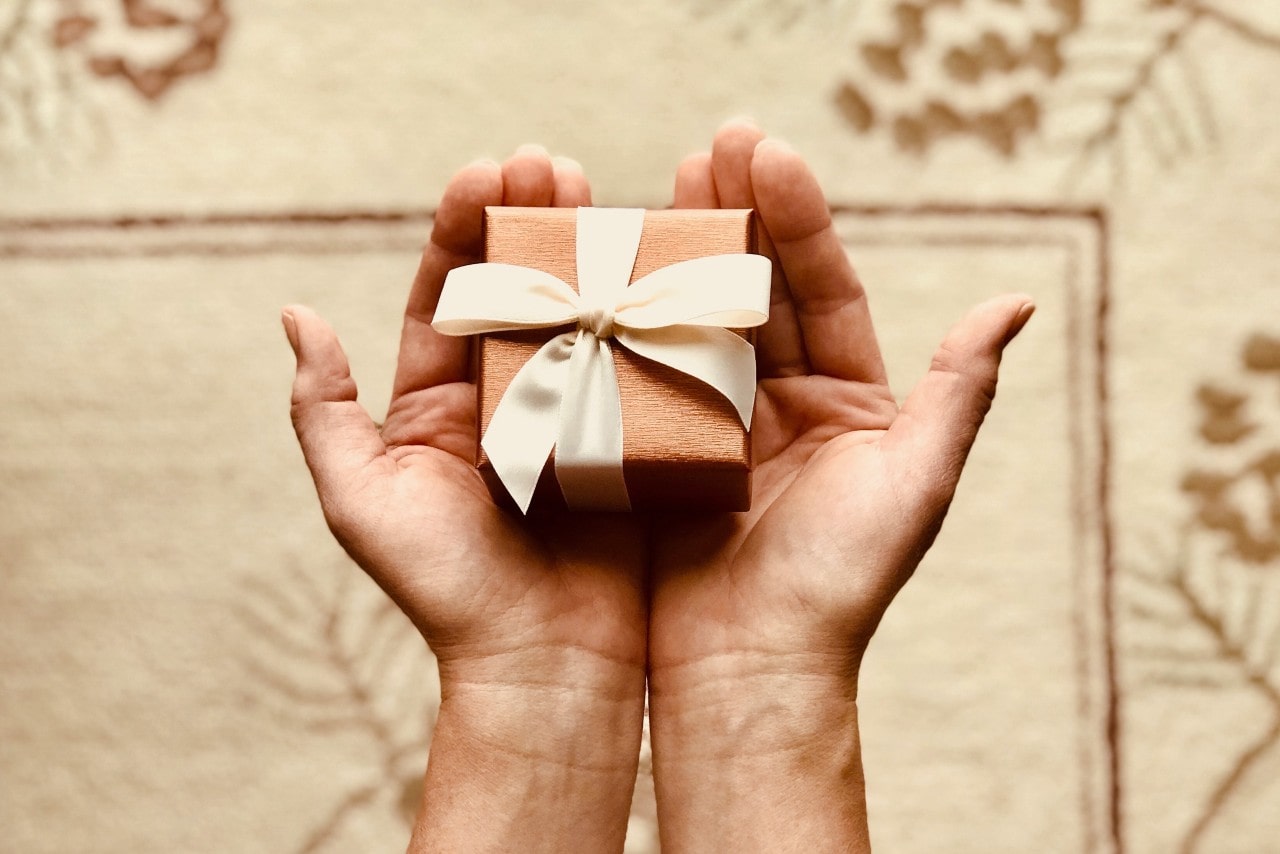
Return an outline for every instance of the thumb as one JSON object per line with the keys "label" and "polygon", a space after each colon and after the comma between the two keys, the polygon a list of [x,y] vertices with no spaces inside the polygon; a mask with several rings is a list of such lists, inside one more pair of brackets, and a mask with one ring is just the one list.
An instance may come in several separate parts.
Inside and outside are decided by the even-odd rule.
{"label": "thumb", "polygon": [[337,503],[350,487],[353,478],[359,476],[373,460],[385,453],[385,445],[373,421],[356,401],[357,391],[346,356],[333,329],[313,311],[293,304],[282,311],[282,323],[297,360],[297,369],[292,391],[291,416],[297,436],[327,516],[332,520]]}
{"label": "thumb", "polygon": [[949,502],[978,431],[994,399],[1002,352],[1028,321],[1035,309],[1030,297],[1023,295],[1007,295],[984,302],[973,309],[949,331],[933,357],[929,372],[908,397],[886,438],[886,443],[912,460],[913,473],[926,478],[924,493],[945,503]]}

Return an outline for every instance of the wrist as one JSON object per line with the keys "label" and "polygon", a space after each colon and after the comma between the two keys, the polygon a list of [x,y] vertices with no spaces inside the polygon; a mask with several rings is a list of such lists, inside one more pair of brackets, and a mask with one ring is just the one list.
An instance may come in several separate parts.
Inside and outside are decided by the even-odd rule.
{"label": "wrist", "polygon": [[650,728],[653,745],[653,767],[664,850],[758,850],[764,842],[786,840],[786,850],[865,850],[868,845],[857,711],[856,670],[807,655],[787,655],[741,652],[656,669],[650,678]]}
{"label": "wrist", "polygon": [[493,850],[551,851],[570,850],[621,850],[635,779],[644,707],[644,670],[632,662],[602,661],[597,655],[575,648],[542,648],[482,659],[441,662],[441,707],[433,735],[422,804],[410,851]]}
{"label": "wrist", "polygon": [[494,751],[506,752],[551,764],[564,763],[583,770],[606,771],[616,769],[634,775],[642,722],[645,693],[645,673],[641,663],[603,658],[600,654],[575,647],[538,647],[475,659],[440,662],[441,692],[440,721],[461,737]]}
{"label": "wrist", "polygon": [[857,669],[846,660],[813,653],[782,653],[760,650],[743,650],[653,667],[649,679],[651,727],[655,737],[672,738],[672,746],[681,748],[672,758],[681,761],[732,761],[748,759],[757,754],[796,753],[836,746],[856,732]]}

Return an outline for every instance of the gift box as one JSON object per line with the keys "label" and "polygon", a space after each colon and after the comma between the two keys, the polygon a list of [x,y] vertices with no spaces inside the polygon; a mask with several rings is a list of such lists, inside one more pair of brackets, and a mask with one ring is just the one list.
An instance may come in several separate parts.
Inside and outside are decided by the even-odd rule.
{"label": "gift box", "polygon": [[[616,377],[617,409],[621,417],[620,468],[626,496],[604,509],[742,511],[750,507],[752,465],[749,417],[755,379],[750,347],[755,335],[749,328],[728,328],[731,319],[715,323],[716,346],[733,343],[738,404],[703,380],[628,348],[626,333],[596,330],[607,343],[603,366],[571,382],[611,382],[605,374]],[[739,309],[751,303],[750,324],[759,325],[767,314],[769,266],[755,251],[754,213],[749,210],[632,210],[638,238],[627,250],[604,249],[623,257],[602,262],[624,270],[627,254],[634,252],[626,294],[642,292],[629,286],[659,271],[688,271],[676,286],[666,287],[683,299],[706,299],[705,287],[728,293]],[[583,217],[605,209],[488,207],[484,219],[485,268],[512,275],[521,270],[534,282],[539,271],[580,293],[579,274],[583,264],[600,240],[581,234]],[[489,331],[478,335],[474,349],[479,435],[486,438],[497,411],[503,403],[515,379],[556,336],[578,348],[601,348],[586,319],[541,328]],[[594,509],[593,480],[609,480],[609,461],[574,462],[578,469],[566,473],[553,450],[541,468],[532,502],[536,508],[563,507],[574,480],[586,484],[587,496],[566,502],[577,509]],[[504,486],[482,439],[476,462],[495,496],[507,502],[510,483]],[[577,425],[561,423],[557,447],[564,447],[566,430],[577,431]],[[617,313],[619,324],[638,317],[634,309]],[[583,430],[590,433],[598,416],[590,415]],[[741,320],[742,310],[715,315]],[[700,325],[695,331],[704,337],[712,333]],[[536,401],[538,395],[525,391],[522,396]],[[453,296],[463,287],[477,287],[458,282]],[[502,308],[492,305],[488,313],[501,313]],[[529,406],[555,405],[541,401]]]}

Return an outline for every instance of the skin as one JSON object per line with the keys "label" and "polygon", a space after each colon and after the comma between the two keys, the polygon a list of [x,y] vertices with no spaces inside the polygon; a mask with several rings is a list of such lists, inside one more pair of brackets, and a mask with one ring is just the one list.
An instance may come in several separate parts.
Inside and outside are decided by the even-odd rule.
{"label": "skin", "polygon": [[761,250],[775,261],[771,318],[758,337],[759,384],[753,433],[756,468],[754,508],[746,514],[648,520],[634,516],[516,516],[496,508],[470,461],[476,441],[474,386],[466,381],[467,344],[435,333],[429,324],[447,270],[480,260],[482,208],[487,205],[589,205],[587,182],[575,164],[526,146],[504,164],[476,163],[459,172],[447,189],[408,301],[392,404],[381,431],[358,404],[346,360],[331,328],[307,308],[288,307],[283,322],[299,362],[291,411],[329,526],[346,549],[414,621],[440,661],[442,702],[411,852],[470,850],[621,850],[633,784],[648,676],[655,781],[663,851],[863,851],[869,849],[857,724],[857,674],[868,642],[884,612],[938,533],[972,443],[994,396],[1000,355],[1034,310],[1027,296],[1004,296],[974,308],[943,340],[928,374],[899,410],[888,388],[864,292],[845,254],[816,181],[800,156],[744,121],[722,127],[710,153],[691,156],[677,170],[676,207],[755,207],[761,216]]}
{"label": "skin", "polygon": [[519,518],[496,507],[471,462],[476,443],[475,388],[467,379],[467,342],[437,334],[429,325],[447,271],[481,260],[481,214],[485,205],[590,205],[590,191],[577,163],[551,159],[540,147],[524,147],[501,166],[481,161],[460,171],[447,188],[409,297],[391,405],[380,431],[358,403],[350,369],[332,328],[301,305],[285,308],[283,325],[299,361],[292,399],[292,418],[329,526],[340,543],[412,620],[438,658],[442,700],[410,852],[492,850],[621,850],[635,777],[643,716],[648,607],[643,577],[647,556],[642,523],[624,516]]}
{"label": "skin", "polygon": [[934,355],[930,371],[899,409],[890,391],[862,287],[833,228],[828,206],[812,174],[795,152],[743,121],[721,128],[710,153],[686,158],[677,173],[676,207],[758,209],[762,223],[761,250],[775,261],[771,315],[758,340],[760,376],[753,433],[756,468],[751,512],[697,521],[669,520],[655,527],[649,658],[652,749],[663,851],[869,851],[857,724],[857,676],[867,643],[895,594],[909,578],[942,524],[970,447],[994,396],[1001,352],[1034,310],[1028,296],[1005,296],[980,305],[954,327]]}

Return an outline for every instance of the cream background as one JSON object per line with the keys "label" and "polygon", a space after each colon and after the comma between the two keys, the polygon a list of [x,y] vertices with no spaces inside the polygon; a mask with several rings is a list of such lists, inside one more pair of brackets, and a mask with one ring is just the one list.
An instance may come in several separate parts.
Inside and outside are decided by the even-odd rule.
{"label": "cream background", "polygon": [[[277,312],[288,301],[311,303],[340,329],[369,409],[386,406],[401,304],[434,203],[454,167],[534,139],[584,162],[601,204],[666,205],[675,164],[729,116],[747,113],[812,159],[870,293],[895,390],[905,394],[948,324],[972,301],[1015,288],[1035,295],[1040,311],[1006,359],[1000,395],[939,543],[886,619],[868,660],[861,694],[869,799],[877,851],[1272,851],[1280,834],[1280,747],[1260,740],[1280,717],[1280,561],[1244,567],[1223,551],[1221,535],[1189,524],[1195,505],[1178,485],[1191,467],[1237,463],[1280,439],[1275,376],[1241,371],[1240,348],[1252,333],[1279,335],[1280,131],[1274,82],[1280,66],[1280,3],[1222,3],[1209,8],[1241,16],[1253,37],[1205,18],[1183,40],[1213,121],[1196,123],[1197,97],[1172,65],[1159,73],[1187,139],[1160,122],[1157,96],[1142,96],[1117,141],[1123,176],[1100,154],[1074,179],[1079,136],[1184,12],[1095,0],[1062,45],[1067,69],[1054,80],[992,75],[965,89],[925,62],[903,83],[876,82],[858,47],[893,33],[889,0],[855,2],[417,3],[399,0],[227,3],[230,26],[213,70],[184,77],[153,103],[122,80],[88,73],[84,53],[119,48],[148,63],[182,41],[125,27],[116,1],[0,0],[0,29],[25,9],[29,23],[0,65],[0,615],[0,847],[19,852],[397,850],[408,834],[404,807],[425,759],[435,672],[406,627],[328,538],[285,416],[291,366]],[[882,128],[858,134],[833,106],[832,93],[848,79],[904,105],[939,91],[961,109],[984,109],[1009,89],[1033,93],[1043,122],[1006,157],[966,134],[909,154]],[[1016,44],[1055,4],[966,1],[931,13],[927,52],[997,29]],[[1197,433],[1202,382],[1252,391],[1249,446],[1210,447]],[[1187,529],[1194,587],[1221,617],[1221,638],[1137,573],[1167,578]],[[103,21],[85,44],[54,50],[46,29],[71,4]],[[654,851],[651,792],[640,781],[628,850]],[[294,221],[285,214],[399,211],[398,221]],[[1113,650],[1119,740],[1107,742],[1107,649]],[[1274,529],[1265,490],[1244,497],[1259,530]],[[1118,829],[1111,824],[1111,756],[1119,769]],[[1214,796],[1259,742],[1264,745],[1223,798]],[[128,217],[189,217],[171,224],[118,226]],[[22,102],[36,104],[34,124],[14,118]],[[204,2],[156,4],[192,15]],[[1108,518],[1115,551],[1108,565],[1103,531]]]}

